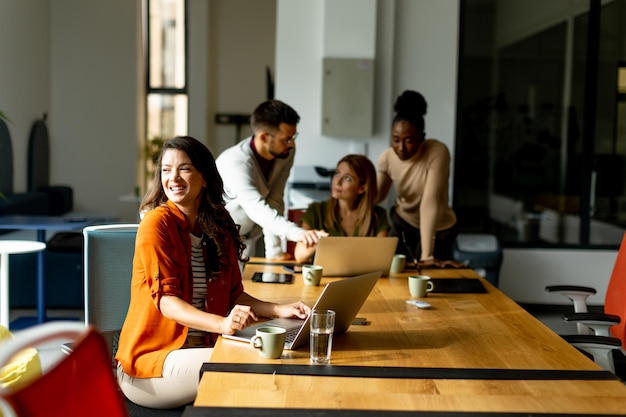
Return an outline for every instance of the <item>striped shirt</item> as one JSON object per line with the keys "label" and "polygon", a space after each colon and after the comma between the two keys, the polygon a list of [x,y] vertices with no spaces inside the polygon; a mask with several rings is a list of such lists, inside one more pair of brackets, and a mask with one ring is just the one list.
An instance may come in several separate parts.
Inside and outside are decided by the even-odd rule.
{"label": "striped shirt", "polygon": [[[202,311],[206,311],[205,307],[207,292],[207,276],[203,253],[203,244],[202,237],[197,237],[190,232],[191,244],[191,264],[193,279],[193,298],[192,305]],[[187,336],[199,337],[207,336],[208,332],[190,328]]]}

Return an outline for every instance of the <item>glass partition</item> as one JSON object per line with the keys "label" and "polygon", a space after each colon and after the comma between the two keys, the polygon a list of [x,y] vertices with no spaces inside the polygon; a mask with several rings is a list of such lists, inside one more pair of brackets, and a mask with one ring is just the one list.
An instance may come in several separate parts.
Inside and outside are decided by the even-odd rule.
{"label": "glass partition", "polygon": [[[615,1],[602,6],[593,21],[601,29],[594,35],[588,11],[564,16],[551,24],[528,29],[526,35],[506,43],[497,38],[498,9],[510,3],[487,0],[464,0],[462,7],[457,142],[455,153],[454,204],[462,231],[495,233],[505,246],[549,247],[613,247],[621,242],[626,224],[626,135],[624,131],[626,84],[623,65],[626,60],[626,33],[623,23],[626,12],[626,1]],[[597,77],[587,77],[590,69],[597,69]],[[589,41],[598,54],[590,53]]]}

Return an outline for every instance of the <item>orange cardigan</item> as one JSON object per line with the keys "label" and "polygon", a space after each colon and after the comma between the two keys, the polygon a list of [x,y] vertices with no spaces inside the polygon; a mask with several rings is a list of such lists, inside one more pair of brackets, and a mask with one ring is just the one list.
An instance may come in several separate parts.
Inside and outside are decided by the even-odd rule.
{"label": "orange cardigan", "polygon": [[[140,378],[161,377],[163,364],[168,353],[182,347],[186,341],[188,328],[163,316],[159,310],[159,302],[163,295],[177,296],[191,304],[192,300],[193,280],[191,266],[191,255],[190,226],[182,212],[172,203],[168,201],[166,206],[159,207],[146,213],[139,226],[136,239],[131,286],[131,295],[129,309],[120,336],[116,358],[121,363],[125,373],[131,376]],[[229,268],[220,272],[218,278],[207,282],[208,293],[206,303],[206,311],[225,317],[243,291],[241,276],[234,246],[229,238],[226,243],[231,245]],[[216,341],[217,335],[212,335],[212,343]]]}

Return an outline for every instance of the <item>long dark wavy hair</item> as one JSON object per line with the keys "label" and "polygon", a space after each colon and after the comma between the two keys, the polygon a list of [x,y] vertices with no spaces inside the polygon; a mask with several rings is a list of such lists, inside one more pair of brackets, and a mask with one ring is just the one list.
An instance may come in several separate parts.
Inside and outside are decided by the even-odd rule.
{"label": "long dark wavy hair", "polygon": [[207,147],[196,139],[188,136],[177,136],[165,142],[158,157],[154,176],[147,192],[140,205],[140,212],[153,209],[166,203],[167,198],[163,189],[161,179],[162,159],[164,154],[167,150],[174,149],[185,152],[193,165],[201,174],[207,185],[202,188],[197,221],[204,233],[212,244],[208,245],[209,249],[213,247],[216,255],[215,259],[219,260],[219,267],[224,267],[229,258],[225,241],[225,236],[230,236],[233,241],[237,251],[237,256],[240,261],[244,262],[249,259],[242,254],[246,246],[239,235],[240,226],[235,224],[225,206],[223,181],[217,169],[214,156]]}

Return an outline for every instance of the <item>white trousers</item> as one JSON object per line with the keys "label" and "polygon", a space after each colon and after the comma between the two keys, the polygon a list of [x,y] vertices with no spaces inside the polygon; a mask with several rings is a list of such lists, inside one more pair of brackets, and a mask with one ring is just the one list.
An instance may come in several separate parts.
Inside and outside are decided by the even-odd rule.
{"label": "white trousers", "polygon": [[209,361],[213,348],[188,348],[173,351],[168,354],[164,363],[162,377],[148,378],[137,378],[127,375],[119,363],[117,370],[118,383],[125,396],[134,403],[145,407],[161,409],[176,408],[193,402],[196,396],[199,382],[199,375],[202,364]]}

